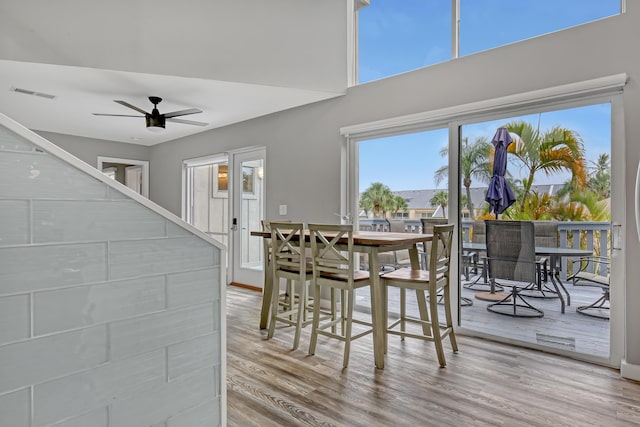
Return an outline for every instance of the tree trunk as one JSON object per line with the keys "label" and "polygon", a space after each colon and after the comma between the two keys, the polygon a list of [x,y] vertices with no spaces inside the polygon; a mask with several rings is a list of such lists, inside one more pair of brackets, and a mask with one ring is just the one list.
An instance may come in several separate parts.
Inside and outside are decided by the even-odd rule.
{"label": "tree trunk", "polygon": [[468,187],[465,182],[466,193],[467,197],[467,208],[469,209],[470,215],[470,219],[474,221],[475,216],[474,214],[473,203],[471,198],[470,185]]}

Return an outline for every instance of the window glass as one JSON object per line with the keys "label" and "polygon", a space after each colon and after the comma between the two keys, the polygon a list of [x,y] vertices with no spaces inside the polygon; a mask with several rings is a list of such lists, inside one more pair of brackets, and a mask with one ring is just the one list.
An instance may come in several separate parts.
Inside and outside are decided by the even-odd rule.
{"label": "window glass", "polygon": [[213,190],[219,192],[224,192],[228,191],[228,164],[218,164],[217,167],[217,187]]}
{"label": "window glass", "polygon": [[[583,209],[585,216],[563,217],[567,212],[557,209],[565,203],[573,201],[587,206],[585,191],[592,195],[594,202],[610,198],[609,177],[609,165],[611,153],[611,104],[596,104],[582,107],[544,112],[466,125],[462,126],[462,158],[468,162],[464,153],[473,153],[477,143],[490,142],[499,127],[506,127],[514,140],[522,144],[517,153],[508,151],[507,180],[511,182],[518,201],[504,213],[512,219],[537,219],[580,220],[609,219],[609,206],[602,205],[606,212],[589,212]],[[487,174],[475,173],[466,177],[470,188],[475,217],[485,215],[488,205],[482,200],[489,182]],[[525,203],[536,197],[542,197],[543,193],[550,195],[548,210],[544,212],[545,218],[540,218],[540,204]],[[539,210],[530,212],[526,210],[535,208]],[[473,193],[474,189],[480,190],[478,194]],[[464,175],[460,181],[466,182]]]}
{"label": "window glass", "polygon": [[417,219],[423,217],[437,216],[444,217],[447,212],[448,190],[447,172],[448,168],[448,128],[386,137],[359,142],[359,187],[361,198],[359,217],[362,220],[368,219],[393,218]]}
{"label": "window glass", "polygon": [[359,10],[358,15],[358,48],[359,52],[358,79],[360,84],[434,64],[450,59],[451,55],[451,1],[435,0],[372,0],[370,5]]}
{"label": "window glass", "polygon": [[[453,13],[451,0],[371,0],[371,4],[358,10],[358,83],[364,83],[439,63],[451,59],[453,38],[451,25]],[[463,56],[619,14],[621,5],[619,0],[460,0],[460,30],[459,52]]]}
{"label": "window glass", "polygon": [[[580,268],[579,258],[567,254],[541,255],[548,247],[581,251],[598,257],[611,258],[611,161],[612,103],[603,103],[508,117],[463,125],[460,130],[461,230],[462,234],[461,297],[473,302],[472,306],[461,307],[460,323],[465,329],[543,347],[607,358],[610,353],[610,334],[608,322],[592,322],[600,318],[581,315],[608,316],[614,306],[603,309],[593,306],[582,315],[576,308],[592,306],[598,293],[581,293],[586,287],[573,285],[571,277]],[[524,242],[517,253],[505,263],[504,254],[488,255],[489,247],[496,253],[498,245],[488,245],[488,224],[496,224],[496,219],[533,223],[533,239]],[[513,203],[502,212],[490,211],[485,196],[500,194],[490,190],[497,181],[491,175],[503,172],[513,195]],[[532,323],[520,328],[513,328],[513,317],[502,323],[506,316],[493,316],[490,322],[479,315],[487,310],[519,317],[544,316],[545,326],[543,331]],[[500,129],[502,140],[513,140],[507,145],[506,169],[494,168],[495,151],[491,142],[499,128],[505,128],[510,138]],[[592,262],[590,273],[608,275],[608,264]],[[479,261],[484,257],[496,257],[488,265]],[[535,277],[540,261],[544,261],[541,276]],[[522,299],[513,299],[512,289],[516,289]],[[491,287],[491,283],[500,285],[511,283],[502,289]],[[513,271],[507,265],[517,259]],[[511,294],[511,302],[502,300]],[[531,279],[520,275],[528,272]],[[528,259],[526,242],[530,245]],[[519,233],[510,232],[517,239]]]}
{"label": "window glass", "polygon": [[252,194],[254,193],[254,184],[255,168],[251,167],[243,166],[242,170],[243,180],[243,193],[247,193]]}
{"label": "window glass", "polygon": [[482,0],[460,0],[460,55],[462,56],[567,28],[620,13],[620,0]]}

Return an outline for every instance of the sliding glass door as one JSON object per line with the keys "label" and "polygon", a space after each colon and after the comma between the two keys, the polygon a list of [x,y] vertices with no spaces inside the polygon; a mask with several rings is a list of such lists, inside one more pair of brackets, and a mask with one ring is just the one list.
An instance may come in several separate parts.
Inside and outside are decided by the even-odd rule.
{"label": "sliding glass door", "polygon": [[[617,309],[608,296],[609,290],[590,281],[577,281],[574,287],[571,277],[583,268],[589,273],[604,278],[617,275],[609,267],[612,255],[611,150],[611,102],[604,102],[523,114],[465,124],[460,127],[460,166],[463,263],[461,267],[462,295],[473,300],[475,306],[461,309],[461,325],[464,329],[538,347],[608,360],[610,355],[611,315]],[[505,189],[503,206],[490,205],[497,167],[494,163],[500,149],[506,149],[505,177],[503,181],[513,192],[513,199],[509,201]],[[579,257],[598,257],[596,262],[589,265]],[[516,239],[519,244],[517,257],[510,246]],[[503,237],[504,227],[512,227],[511,234]],[[602,306],[591,305],[605,296]],[[545,246],[562,248],[554,253]],[[496,219],[516,222],[507,225]]]}
{"label": "sliding glass door", "polygon": [[[464,120],[451,115],[448,120],[438,117],[437,127],[426,119],[421,131],[418,123],[381,130],[375,123],[372,132],[360,125],[358,134],[349,133],[345,153],[346,201],[344,213],[357,212],[349,215],[360,229],[389,230],[392,220],[403,220],[406,233],[420,231],[421,218],[444,217],[458,226],[459,236],[453,244],[458,254],[453,267],[459,272],[451,280],[460,302],[454,308],[460,333],[479,336],[544,350],[613,366],[619,366],[623,350],[624,269],[623,260],[624,243],[619,237],[625,224],[624,207],[625,184],[622,97],[616,93],[545,103],[464,114]],[[512,268],[520,271],[526,263],[533,263],[533,276],[505,276],[500,267],[489,262],[486,221],[495,221],[496,212],[485,199],[496,168],[496,134],[502,134],[504,167],[498,180],[509,185],[514,199],[498,210],[497,219],[531,224],[517,224],[523,229],[533,227],[533,236],[522,242],[527,231],[518,231],[518,238],[502,237],[504,243],[518,243],[517,252],[531,243],[531,257],[517,256]],[[534,316],[508,315],[510,295],[534,308]],[[580,281],[574,286],[573,275],[582,270],[588,275],[596,275],[596,281]],[[380,261],[383,268],[403,268],[394,256]],[[587,265],[579,260],[587,255],[599,257],[598,263]],[[368,298],[364,290],[358,303],[368,308]],[[487,307],[503,298],[505,307]]]}

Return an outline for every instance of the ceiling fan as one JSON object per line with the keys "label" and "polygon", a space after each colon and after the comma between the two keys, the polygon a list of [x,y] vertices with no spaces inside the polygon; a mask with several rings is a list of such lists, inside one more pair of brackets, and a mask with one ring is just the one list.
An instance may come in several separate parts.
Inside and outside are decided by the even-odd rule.
{"label": "ceiling fan", "polygon": [[92,115],[103,116],[132,117],[145,117],[146,121],[146,127],[150,130],[161,130],[165,128],[165,122],[168,121],[178,123],[200,126],[205,126],[209,123],[179,119],[175,117],[199,113],[203,112],[202,110],[195,108],[188,109],[162,114],[158,111],[157,106],[162,100],[162,98],[155,96],[149,96],[149,100],[153,105],[154,107],[150,113],[125,101],[119,100],[113,100],[117,103],[143,114],[143,116],[135,115],[112,114],[96,113]]}

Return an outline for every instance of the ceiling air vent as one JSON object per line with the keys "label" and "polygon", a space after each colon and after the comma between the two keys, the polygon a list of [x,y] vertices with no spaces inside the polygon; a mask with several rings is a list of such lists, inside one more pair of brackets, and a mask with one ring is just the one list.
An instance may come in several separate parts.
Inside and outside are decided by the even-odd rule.
{"label": "ceiling air vent", "polygon": [[25,89],[13,87],[9,90],[19,93],[36,96],[48,99],[55,99],[56,97],[55,95],[45,94],[47,93],[38,92],[26,89]]}

